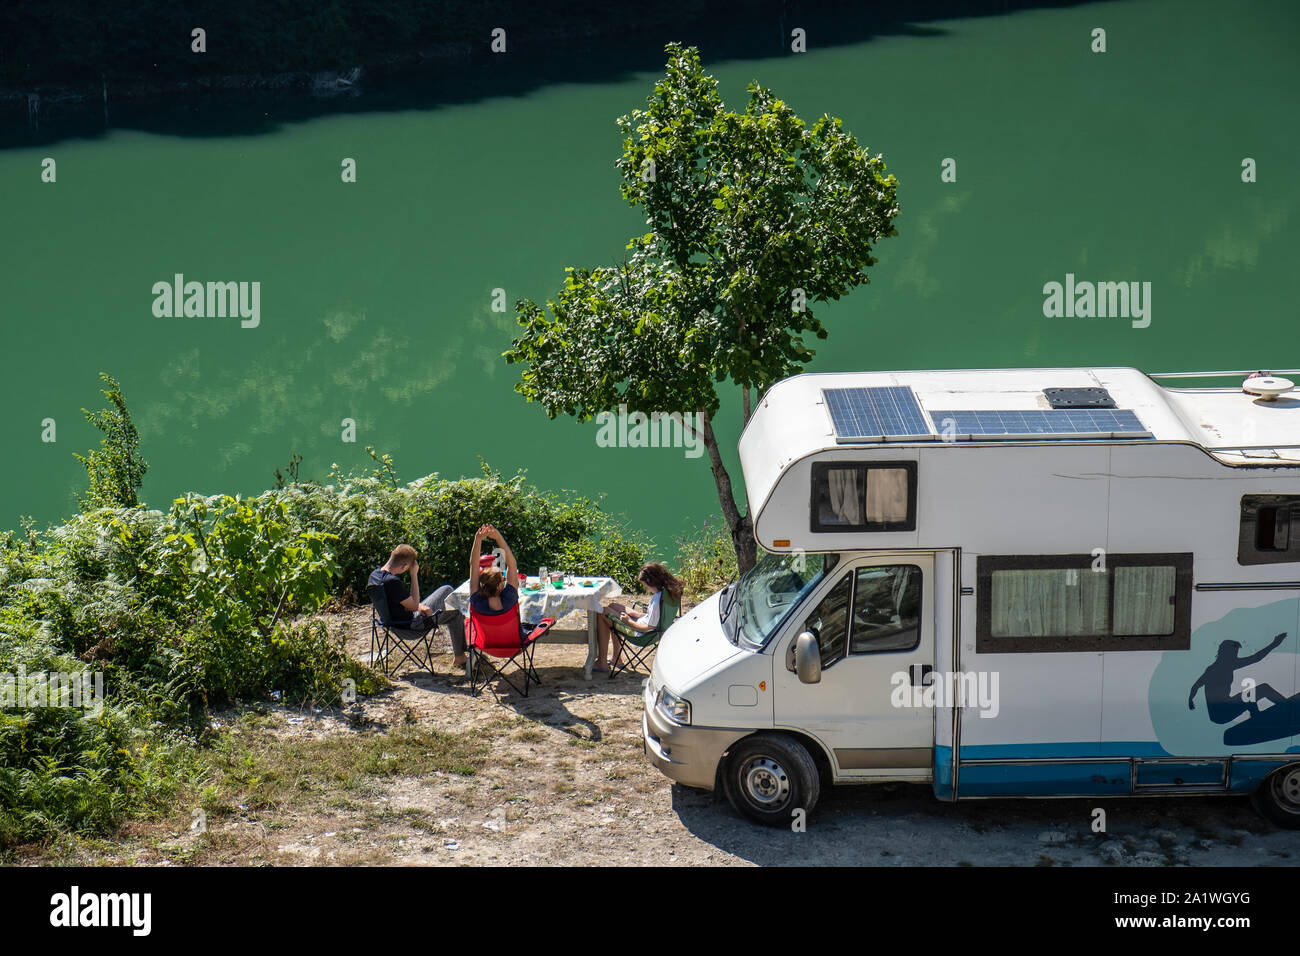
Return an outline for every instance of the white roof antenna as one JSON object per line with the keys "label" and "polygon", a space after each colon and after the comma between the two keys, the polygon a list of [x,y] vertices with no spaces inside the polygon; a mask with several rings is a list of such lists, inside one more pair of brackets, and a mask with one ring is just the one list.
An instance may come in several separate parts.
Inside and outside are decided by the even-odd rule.
{"label": "white roof antenna", "polygon": [[1281,395],[1291,391],[1295,386],[1291,380],[1275,376],[1268,372],[1260,371],[1252,374],[1244,381],[1242,388],[1245,393],[1258,395],[1262,401],[1274,401]]}

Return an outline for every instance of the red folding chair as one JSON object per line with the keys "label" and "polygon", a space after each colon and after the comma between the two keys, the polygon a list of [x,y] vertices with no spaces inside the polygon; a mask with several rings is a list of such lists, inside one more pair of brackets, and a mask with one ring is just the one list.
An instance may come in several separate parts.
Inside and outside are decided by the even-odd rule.
{"label": "red folding chair", "polygon": [[[554,618],[544,618],[530,631],[525,631],[521,622],[518,603],[510,611],[497,615],[482,615],[471,607],[466,627],[466,640],[469,659],[468,671],[471,679],[471,693],[474,697],[495,677],[501,677],[517,692],[527,697],[530,683],[541,683],[533,665],[533,653],[536,642],[549,631],[556,622]],[[521,690],[506,671],[512,663],[523,672],[523,686]]]}

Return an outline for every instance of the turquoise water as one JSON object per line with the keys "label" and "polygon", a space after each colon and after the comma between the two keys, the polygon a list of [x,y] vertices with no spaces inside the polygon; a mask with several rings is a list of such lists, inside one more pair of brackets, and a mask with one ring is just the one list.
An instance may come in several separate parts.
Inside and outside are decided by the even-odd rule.
{"label": "turquoise water", "polygon": [[[537,485],[605,495],[607,506],[654,534],[662,551],[718,508],[706,458],[687,459],[681,449],[598,449],[595,424],[549,419],[512,390],[519,372],[499,359],[514,333],[513,301],[554,295],[566,266],[610,263],[642,222],[618,195],[616,116],[641,106],[657,74],[648,72],[609,82],[545,86],[529,93],[431,109],[352,112],[281,125],[267,133],[196,138],[116,129],[97,137],[0,151],[5,333],[3,527],[28,514],[45,523],[68,513],[85,477],[72,455],[98,441],[79,409],[99,407],[97,372],[107,370],[123,383],[151,466],[143,494],[155,506],[186,490],[257,493],[296,451],[306,477],[368,463],[364,445],[394,454],[401,476],[476,474],[480,455],[503,472],[525,467]],[[1300,366],[1294,302],[1299,294],[1295,98],[1300,86],[1300,9],[1289,3],[1140,2],[1097,4],[931,24],[937,35],[880,37],[861,43],[763,59],[706,61],[731,108],[743,108],[744,85],[753,78],[772,88],[807,121],[831,112],[899,176],[899,236],[879,245],[871,284],[823,310],[831,338],[817,346],[813,370],[1051,365],[1133,365],[1149,371]],[[156,318],[152,285],[178,273],[197,281],[260,281],[261,324],[244,330],[237,319]],[[1151,326],[1137,329],[1126,319],[1045,318],[1043,284],[1077,280],[1151,282]],[[728,393],[717,427],[733,466],[740,423],[737,396]],[[1107,29],[1107,53],[1089,52],[1091,29]],[[342,158],[357,160],[358,182],[339,182]],[[57,183],[39,181],[43,157],[57,160]],[[1258,182],[1241,182],[1243,157],[1257,161]],[[956,159],[957,182],[941,182],[941,160]],[[41,442],[42,419],[56,420],[57,441]],[[495,288],[504,289],[510,312],[491,311]],[[356,421],[356,443],[341,442],[344,418]]]}

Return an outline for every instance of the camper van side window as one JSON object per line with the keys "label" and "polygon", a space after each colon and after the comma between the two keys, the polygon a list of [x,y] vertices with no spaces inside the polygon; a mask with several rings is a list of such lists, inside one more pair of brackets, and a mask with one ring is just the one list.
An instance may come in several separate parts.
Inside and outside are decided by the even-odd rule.
{"label": "camper van side window", "polygon": [[1292,562],[1300,562],[1300,495],[1269,495],[1244,495],[1241,500],[1238,564],[1247,565]]}
{"label": "camper van side window", "polygon": [[850,637],[850,652],[854,654],[904,651],[916,648],[920,641],[922,577],[921,569],[915,565],[861,567],[856,573],[853,604],[854,609]]}
{"label": "camper van side window", "polygon": [[1106,554],[1103,561],[1089,554],[1030,556],[980,556],[977,560],[976,653],[1059,651],[1173,650],[1189,648],[1193,557],[1189,554]]}
{"label": "camper van side window", "polygon": [[805,621],[802,630],[810,632],[816,637],[820,651],[822,668],[828,667],[844,657],[848,627],[848,615],[850,596],[851,575],[846,573]]}
{"label": "camper van side window", "polygon": [[813,464],[810,528],[812,532],[911,531],[916,528],[916,462],[822,462]]}

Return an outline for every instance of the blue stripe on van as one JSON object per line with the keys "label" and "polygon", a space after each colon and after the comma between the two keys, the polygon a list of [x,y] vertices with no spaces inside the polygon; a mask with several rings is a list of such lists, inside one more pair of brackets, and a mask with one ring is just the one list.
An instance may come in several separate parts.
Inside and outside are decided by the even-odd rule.
{"label": "blue stripe on van", "polygon": [[974,745],[961,747],[959,796],[1044,796],[1070,794],[1107,796],[1131,794],[1132,789],[1130,764],[1110,762],[1019,765],[983,765],[967,761],[983,759],[996,760],[1107,757],[1124,758],[1165,757],[1169,753],[1155,741],[1096,741],[997,745]]}
{"label": "blue stripe on van", "polygon": [[962,746],[958,793],[960,797],[991,796],[1045,796],[1069,794],[1090,795],[1123,795],[1131,793],[1131,771],[1128,763],[1046,763],[1030,765],[982,765],[971,760],[996,760],[1107,757],[1168,757],[1168,752],[1155,741],[1094,741]]}
{"label": "blue stripe on van", "polygon": [[933,791],[936,798],[950,802],[953,798],[952,780],[953,776],[953,755],[952,748],[948,746],[936,745],[934,750]]}
{"label": "blue stripe on van", "polygon": [[1128,763],[1087,763],[1016,765],[984,765],[963,762],[960,769],[959,796],[964,797],[988,796],[1119,795],[1128,795],[1131,790],[1130,768]]}
{"label": "blue stripe on van", "polygon": [[[1127,762],[1042,763],[1029,765],[983,764],[979,760],[998,760],[1105,757],[1142,759],[1173,756],[1155,741],[1113,741],[1105,742],[962,746],[958,797],[994,796],[1121,795],[1132,792],[1131,768]],[[1215,786],[1222,778],[1222,763],[1229,755],[1209,755],[1198,759],[1219,762],[1219,767],[1196,764],[1197,758],[1188,757],[1188,763],[1138,765],[1139,783],[1169,786],[1169,792],[1177,792],[1176,779],[1189,787]],[[1232,764],[1227,790],[1234,792],[1252,792],[1271,771],[1294,761],[1280,760],[1238,760]],[[935,795],[952,800],[951,750],[936,747]],[[1300,752],[1300,748],[1290,747],[1284,753]]]}
{"label": "blue stripe on van", "polygon": [[[1254,791],[1269,773],[1294,761],[1281,760],[1271,761],[1253,760],[1249,761],[1234,761],[1230,773],[1229,790],[1233,792],[1249,793]],[[1292,753],[1297,751],[1293,748],[1286,752]]]}

